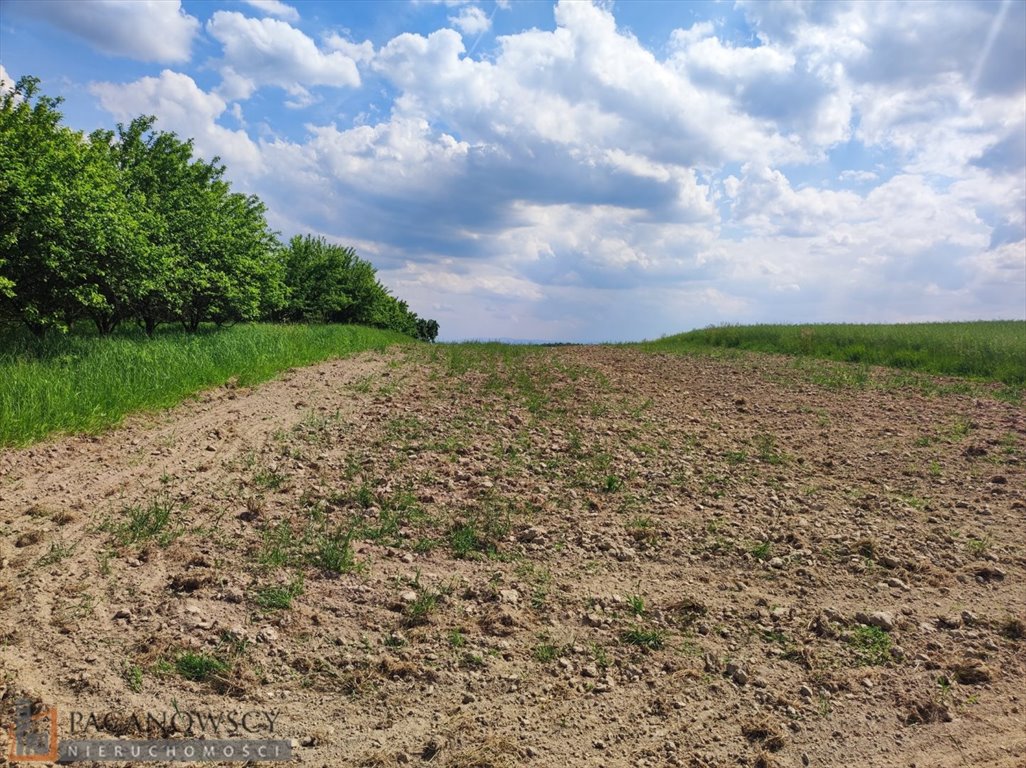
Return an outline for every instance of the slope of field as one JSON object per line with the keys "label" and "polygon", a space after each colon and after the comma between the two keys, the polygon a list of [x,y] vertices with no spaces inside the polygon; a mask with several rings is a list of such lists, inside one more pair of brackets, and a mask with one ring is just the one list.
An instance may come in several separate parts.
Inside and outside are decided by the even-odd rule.
{"label": "slope of field", "polygon": [[303,368],[256,388],[219,388],[164,414],[134,417],[113,432],[0,451],[0,723],[8,723],[18,697],[57,707],[64,737],[70,710],[113,714],[83,738],[182,736],[181,731],[140,732],[127,716],[133,712],[270,710],[277,713],[274,737],[291,739],[303,765],[574,766],[1022,766],[1026,759],[1026,410],[986,396],[933,396],[894,387],[826,388],[784,358],[756,355],[731,359],[650,354],[627,348],[470,346],[406,346]]}
{"label": "slope of field", "polygon": [[1026,383],[1026,321],[981,321],[977,322],[881,325],[837,324],[725,326],[707,328],[643,343],[642,348],[650,351],[679,352],[715,349],[738,349],[887,366],[930,373],[993,380],[1020,387]]}
{"label": "slope of field", "polygon": [[0,328],[0,446],[24,444],[55,432],[90,432],[118,423],[125,414],[142,409],[168,407],[206,387],[219,386],[233,378],[241,386],[263,381],[290,367],[411,341],[399,333],[355,326],[248,324],[190,335],[171,328],[160,329],[153,340],[129,328],[111,338],[81,335],[52,334],[41,342],[19,328]]}

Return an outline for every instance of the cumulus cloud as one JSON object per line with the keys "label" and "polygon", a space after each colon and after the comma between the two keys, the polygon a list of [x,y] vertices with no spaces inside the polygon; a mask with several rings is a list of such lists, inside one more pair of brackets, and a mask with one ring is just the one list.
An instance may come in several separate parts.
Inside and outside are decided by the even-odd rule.
{"label": "cumulus cloud", "polygon": [[[468,56],[464,28],[398,34],[377,47],[329,34],[318,44],[283,21],[217,11],[207,28],[224,46],[220,87],[207,93],[186,75],[169,72],[122,86],[98,84],[92,90],[115,116],[152,112],[208,152],[222,154],[269,204],[272,224],[284,232],[311,231],[357,246],[418,312],[437,306],[446,336],[597,339],[631,338],[724,320],[897,320],[1023,313],[1023,272],[1026,267],[1025,86],[1006,55],[1005,25],[1017,23],[1018,3],[996,24],[998,6],[837,3],[742,5],[758,40],[742,46],[709,20],[670,33],[658,54],[620,27],[611,9],[572,1],[555,6],[553,27],[500,36],[487,56]],[[357,63],[383,88],[384,109],[354,121],[325,118],[307,125],[305,137],[252,142],[244,131],[221,127],[227,103],[268,85],[283,88],[293,103],[309,101],[313,85],[357,86]],[[919,23],[952,43],[927,67],[932,42],[915,34]],[[983,57],[952,37],[960,26],[983,46],[994,28],[992,51]]]}
{"label": "cumulus cloud", "polygon": [[253,176],[261,170],[263,164],[258,147],[243,130],[229,130],[216,122],[226,109],[226,103],[220,96],[204,91],[187,75],[164,69],[158,77],[147,77],[125,84],[101,82],[91,84],[89,90],[99,101],[101,106],[121,122],[127,122],[143,113],[158,117],[157,130],[176,132],[181,138],[193,138],[197,154],[209,160],[218,155],[229,165],[236,176],[241,178]]}
{"label": "cumulus cloud", "polygon": [[341,51],[324,52],[304,33],[283,21],[268,18],[252,19],[235,12],[216,11],[207,24],[207,32],[223,45],[224,55],[219,67],[223,78],[219,93],[228,100],[247,99],[260,87],[269,85],[282,88],[293,97],[292,106],[304,106],[312,100],[307,87],[316,86],[353,87],[360,85],[360,77],[354,60]]}
{"label": "cumulus cloud", "polygon": [[300,16],[296,8],[278,0],[243,0],[246,4],[266,14],[286,21],[295,22],[299,20]]}
{"label": "cumulus cloud", "polygon": [[462,8],[457,15],[449,17],[449,21],[458,29],[465,34],[470,35],[478,35],[488,30],[491,26],[491,18],[480,7],[474,6],[467,6]]}
{"label": "cumulus cloud", "polygon": [[43,2],[28,0],[12,0],[4,3],[12,12],[40,19],[84,40],[103,53],[151,62],[171,63],[184,62],[190,59],[193,40],[200,28],[200,22],[182,9],[180,0],[47,0]]}

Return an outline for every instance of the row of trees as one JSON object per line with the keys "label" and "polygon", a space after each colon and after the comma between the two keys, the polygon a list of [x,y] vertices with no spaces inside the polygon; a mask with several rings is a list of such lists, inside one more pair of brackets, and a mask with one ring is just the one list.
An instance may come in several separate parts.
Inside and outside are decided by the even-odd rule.
{"label": "row of trees", "polygon": [[140,117],[114,131],[96,130],[86,136],[61,124],[60,101],[38,93],[38,79],[26,77],[0,95],[0,320],[19,320],[40,337],[52,329],[65,331],[78,321],[91,320],[102,335],[127,322],[138,322],[151,336],[158,324],[175,322],[194,332],[204,322],[223,324],[246,320],[351,322],[397,330],[427,340],[435,340],[438,323],[420,318],[378,282],[373,266],[348,249],[310,236],[296,237],[284,245],[267,225],[264,204],[255,196],[233,192],[216,157],[211,163],[194,157],[192,142],[154,129],[155,117]]}

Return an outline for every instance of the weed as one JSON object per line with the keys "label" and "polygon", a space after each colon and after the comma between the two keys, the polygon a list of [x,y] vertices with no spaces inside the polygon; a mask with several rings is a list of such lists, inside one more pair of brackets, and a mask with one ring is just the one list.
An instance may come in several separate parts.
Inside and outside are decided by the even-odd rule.
{"label": "weed", "polygon": [[772,556],[772,544],[768,541],[762,541],[753,546],[750,551],[753,557],[761,561],[769,560]]}
{"label": "weed", "polygon": [[255,601],[258,606],[266,610],[285,610],[290,609],[294,599],[303,593],[303,582],[300,578],[286,585],[274,585],[261,588],[256,591]]}
{"label": "weed", "polygon": [[533,653],[533,657],[538,661],[544,663],[549,663],[556,660],[561,654],[558,647],[548,642],[543,642],[536,647]]}
{"label": "weed", "polygon": [[351,544],[354,534],[352,530],[345,531],[337,530],[327,534],[323,534],[316,539],[310,560],[313,564],[331,573],[342,574],[350,573],[358,569],[358,565],[355,559],[355,554]]}
{"label": "weed", "polygon": [[606,492],[611,493],[619,491],[623,486],[623,481],[618,477],[614,475],[607,475],[603,482],[603,488]]}
{"label": "weed", "polygon": [[726,452],[725,457],[726,460],[729,464],[736,465],[744,464],[747,460],[748,457],[746,452],[741,450],[731,451]]}
{"label": "weed", "polygon": [[404,612],[405,616],[405,623],[409,626],[416,626],[428,623],[430,615],[438,605],[439,595],[435,592],[423,591],[417,596],[416,600],[407,606]]}
{"label": "weed", "polygon": [[632,614],[637,617],[644,615],[645,611],[645,602],[643,597],[635,594],[627,596],[627,604]]}
{"label": "weed", "polygon": [[776,437],[766,433],[762,433],[755,436],[755,443],[760,461],[767,464],[776,465],[785,463],[786,459],[785,455],[776,448]]}
{"label": "weed", "polygon": [[103,528],[110,533],[115,544],[121,548],[153,541],[161,546],[167,546],[184,532],[175,503],[166,492],[162,492],[146,506],[131,506],[122,510],[123,518],[118,521],[108,520]]}
{"label": "weed", "polygon": [[38,559],[37,565],[41,567],[45,567],[56,564],[70,557],[74,552],[76,547],[76,543],[66,543],[62,541],[55,541],[50,544],[49,551]]}
{"label": "weed", "polygon": [[447,641],[452,648],[461,648],[465,646],[467,641],[465,636],[459,629],[448,632]]}
{"label": "weed", "polygon": [[860,626],[853,631],[849,641],[862,663],[870,665],[882,665],[888,660],[891,646],[891,638],[887,633],[877,627],[867,626]]}
{"label": "weed", "polygon": [[973,557],[980,558],[984,556],[988,551],[990,546],[990,542],[988,538],[984,537],[985,538],[971,538],[966,541],[965,545],[966,549]]}
{"label": "weed", "polygon": [[216,656],[190,651],[185,651],[174,660],[174,669],[182,677],[188,680],[201,682],[210,680],[224,675],[230,671],[230,665],[226,661]]}
{"label": "weed", "polygon": [[665,644],[666,634],[664,631],[653,629],[646,629],[635,626],[621,633],[621,641],[626,644],[640,647],[652,650],[658,650],[663,648]]}
{"label": "weed", "polygon": [[126,665],[123,671],[123,678],[130,690],[136,693],[142,692],[143,684],[143,669],[138,665]]}

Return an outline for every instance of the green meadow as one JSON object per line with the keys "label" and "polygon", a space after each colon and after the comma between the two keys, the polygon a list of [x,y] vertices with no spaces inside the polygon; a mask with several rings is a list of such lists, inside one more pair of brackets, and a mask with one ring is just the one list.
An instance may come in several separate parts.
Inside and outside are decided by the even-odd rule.
{"label": "green meadow", "polygon": [[697,330],[640,343],[640,347],[648,351],[679,353],[721,350],[742,350],[892,367],[911,371],[1000,382],[1015,387],[1026,385],[1026,321],[994,321],[891,324],[730,325]]}
{"label": "green meadow", "polygon": [[103,338],[90,333],[50,334],[41,340],[15,326],[0,326],[0,445],[21,445],[55,433],[94,432],[118,423],[128,412],[169,407],[203,389],[221,385],[233,378],[243,387],[272,378],[284,369],[369,350],[381,350],[393,344],[413,342],[410,338],[397,332],[350,325],[322,325],[242,324],[223,329],[207,328],[188,334],[170,327],[159,329],[152,339],[131,328]]}

